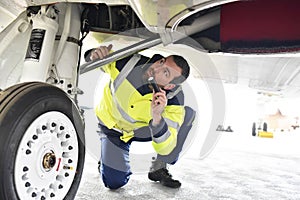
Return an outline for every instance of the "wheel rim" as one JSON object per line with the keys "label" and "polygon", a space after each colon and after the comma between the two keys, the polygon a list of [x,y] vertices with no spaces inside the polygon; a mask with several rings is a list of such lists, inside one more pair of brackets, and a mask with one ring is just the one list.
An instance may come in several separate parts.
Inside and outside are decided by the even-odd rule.
{"label": "wheel rim", "polygon": [[18,148],[15,162],[14,175],[17,192],[21,200],[22,199],[63,199],[71,187],[75,174],[78,161],[78,143],[76,131],[74,126],[68,117],[60,112],[52,111],[43,114],[33,121],[25,132]]}

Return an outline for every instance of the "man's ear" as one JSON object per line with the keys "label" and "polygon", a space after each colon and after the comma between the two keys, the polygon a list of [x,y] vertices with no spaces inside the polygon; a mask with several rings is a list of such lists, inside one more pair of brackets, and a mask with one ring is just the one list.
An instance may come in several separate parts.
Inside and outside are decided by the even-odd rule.
{"label": "man's ear", "polygon": [[170,83],[166,85],[163,87],[165,90],[171,90],[177,85]]}

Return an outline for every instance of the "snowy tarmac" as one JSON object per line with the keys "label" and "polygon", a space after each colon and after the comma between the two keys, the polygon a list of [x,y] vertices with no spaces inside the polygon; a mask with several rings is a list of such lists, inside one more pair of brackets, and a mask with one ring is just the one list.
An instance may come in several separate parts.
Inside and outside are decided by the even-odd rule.
{"label": "snowy tarmac", "polygon": [[[164,200],[179,199],[190,200],[292,200],[300,200],[300,130],[286,133],[274,133],[274,138],[261,138],[251,136],[251,130],[252,122],[245,118],[245,113],[250,113],[252,106],[244,107],[243,105],[248,105],[245,100],[241,100],[246,104],[234,104],[236,108],[234,113],[232,108],[227,109],[237,118],[231,121],[242,126],[240,128],[233,124],[234,132],[230,133],[224,132],[220,132],[220,138],[214,150],[205,159],[199,159],[201,145],[201,141],[196,138],[190,149],[186,152],[176,164],[169,169],[174,178],[180,180],[182,184],[181,188],[177,189],[170,189],[148,180],[147,173],[150,166],[149,153],[137,155],[137,152],[143,149],[147,152],[149,145],[148,143],[138,143],[139,146],[132,146],[131,150],[138,156],[132,158],[131,165],[133,173],[128,184],[120,189],[112,191],[104,187],[97,169],[97,165],[100,149],[99,139],[96,133],[97,125],[97,121],[92,109],[85,110],[87,152],[85,165],[81,183],[75,200],[99,200],[104,199],[109,200],[120,199],[124,200],[159,199]],[[99,74],[95,73],[88,73],[81,76],[81,87],[86,93],[79,98],[82,105],[92,108],[95,83],[91,84],[85,84],[92,80],[97,80]],[[200,118],[202,123],[199,127],[200,135],[206,131],[205,127],[208,122],[204,121],[208,116],[204,114]],[[238,101],[243,96],[249,98],[249,95],[239,95]],[[229,102],[235,100],[236,96],[230,98]],[[208,112],[200,110],[199,114]],[[251,103],[251,98],[246,101]],[[243,120],[237,117],[243,116]]]}
{"label": "snowy tarmac", "polygon": [[[170,167],[170,171],[175,178],[179,179],[182,183],[182,187],[178,189],[170,189],[148,180],[146,171],[133,174],[128,184],[122,188],[113,191],[104,187],[97,170],[97,158],[93,154],[87,153],[85,166],[81,183],[75,200],[126,199],[130,200],[153,199],[161,199],[165,200],[178,199],[221,200],[268,200],[272,199],[281,200],[300,200],[300,132],[284,133],[275,134],[273,139],[248,136],[234,132],[232,133],[219,133],[222,134],[216,147],[209,156],[201,160],[197,158],[198,152],[194,150],[192,151],[187,151],[176,165]],[[132,166],[136,163],[133,161]]]}

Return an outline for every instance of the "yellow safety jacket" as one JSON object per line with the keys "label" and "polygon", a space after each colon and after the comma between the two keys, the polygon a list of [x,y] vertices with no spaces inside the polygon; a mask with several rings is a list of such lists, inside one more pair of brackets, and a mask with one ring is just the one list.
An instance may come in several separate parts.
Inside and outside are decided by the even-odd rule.
{"label": "yellow safety jacket", "polygon": [[[152,117],[151,112],[152,90],[142,94],[128,79],[128,70],[124,64],[130,65],[134,65],[134,67],[140,67],[146,63],[149,59],[143,56],[142,58],[133,56],[136,60],[132,62],[133,58],[128,58],[122,59],[116,62],[105,65],[102,69],[110,75],[110,82],[104,87],[104,94],[102,99],[95,109],[95,112],[101,123],[110,129],[118,130],[121,134],[120,140],[127,142],[136,137],[144,138],[152,136],[152,144],[156,152],[161,155],[167,155],[175,148],[177,141],[177,134],[181,125],[183,122],[184,114],[183,99],[183,92],[178,90],[174,93],[169,93],[168,105],[166,107],[162,115],[163,119],[158,126],[154,127],[151,124]],[[127,71],[127,75],[124,75],[123,71]],[[123,79],[119,80],[123,75]]]}

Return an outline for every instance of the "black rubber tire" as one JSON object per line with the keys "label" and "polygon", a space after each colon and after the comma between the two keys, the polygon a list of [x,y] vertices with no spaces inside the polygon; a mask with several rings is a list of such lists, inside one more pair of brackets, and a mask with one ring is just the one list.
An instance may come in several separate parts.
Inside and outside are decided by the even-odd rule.
{"label": "black rubber tire", "polygon": [[252,136],[256,136],[256,123],[254,121],[252,128]]}
{"label": "black rubber tire", "polygon": [[16,189],[14,180],[15,160],[20,142],[26,130],[29,126],[36,118],[45,113],[51,111],[57,111],[62,113],[69,118],[75,127],[78,140],[78,160],[75,177],[65,199],[74,199],[75,196],[80,183],[84,164],[85,150],[84,123],[75,105],[65,92],[54,86],[45,83],[37,82],[29,82],[15,85],[5,90],[0,92],[0,200],[10,200],[19,199]]}
{"label": "black rubber tire", "polygon": [[267,127],[267,123],[265,121],[263,124],[263,131],[267,132],[268,128]]}

